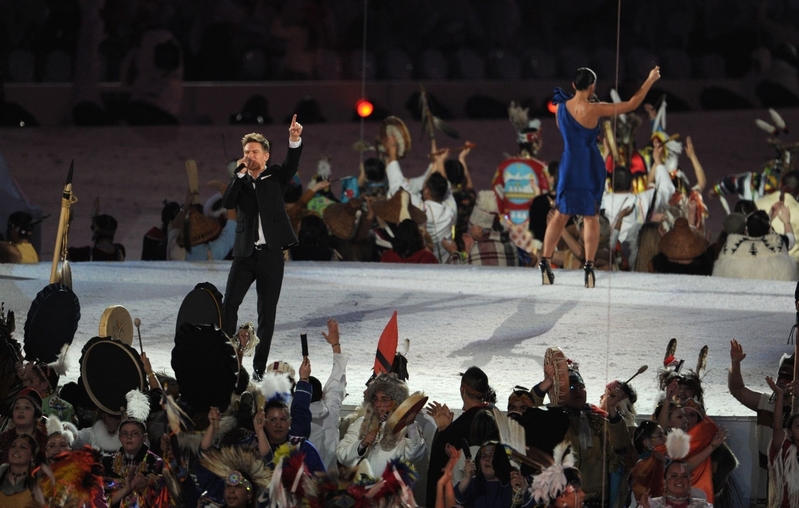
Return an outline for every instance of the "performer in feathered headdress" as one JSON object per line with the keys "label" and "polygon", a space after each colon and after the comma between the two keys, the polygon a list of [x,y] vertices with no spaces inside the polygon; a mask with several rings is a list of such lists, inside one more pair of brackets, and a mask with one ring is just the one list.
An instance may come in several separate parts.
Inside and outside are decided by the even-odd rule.
{"label": "performer in feathered headdress", "polygon": [[500,214],[503,219],[503,224],[509,231],[514,244],[530,253],[536,252],[540,249],[543,238],[533,239],[529,226],[531,202],[540,194],[549,192],[551,182],[547,170],[547,164],[537,158],[542,145],[542,130],[541,119],[529,119],[529,108],[523,108],[512,101],[508,108],[509,120],[516,130],[517,141],[519,149],[517,155],[508,157],[498,165],[492,183]]}
{"label": "performer in feathered headdress", "polygon": [[209,472],[224,480],[224,496],[225,508],[252,508],[256,507],[256,501],[267,486],[271,478],[271,472],[253,449],[233,447],[223,447],[217,450],[210,450],[204,453],[200,461],[201,465]]}
{"label": "performer in feathered headdress", "polygon": [[48,437],[45,449],[46,458],[50,460],[57,455],[70,450],[78,434],[78,430],[76,426],[70,422],[62,422],[56,415],[51,415],[47,420],[46,425]]}
{"label": "performer in feathered headdress", "polygon": [[127,404],[119,426],[119,439],[122,446],[114,455],[102,459],[106,477],[107,495],[111,504],[120,503],[120,507],[135,506],[162,506],[162,494],[166,494],[166,489],[162,489],[163,483],[161,476],[164,465],[163,460],[152,452],[145,443],[147,435],[146,424],[150,409],[148,396],[137,390],[132,390],[126,394]]}
{"label": "performer in feathered headdress", "polygon": [[663,508],[667,507],[680,508],[704,508],[712,505],[703,497],[701,489],[692,489],[692,465],[684,459],[690,454],[691,446],[691,437],[678,429],[669,434],[666,441],[666,446],[668,458],[665,468],[663,487],[663,495],[643,502],[651,508]]}
{"label": "performer in feathered headdress", "polygon": [[572,452],[571,445],[567,442],[563,442],[556,447],[553,453],[553,464],[546,468],[538,475],[533,477],[532,490],[534,500],[541,505],[549,507],[566,508],[578,508],[582,507],[585,494],[582,490],[582,482],[580,472],[575,466],[575,458]]}

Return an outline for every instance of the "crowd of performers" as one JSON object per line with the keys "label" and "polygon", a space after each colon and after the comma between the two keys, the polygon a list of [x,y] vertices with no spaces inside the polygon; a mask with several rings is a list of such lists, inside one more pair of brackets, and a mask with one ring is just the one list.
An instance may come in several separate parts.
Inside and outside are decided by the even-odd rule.
{"label": "crowd of performers", "polygon": [[[333,178],[329,159],[317,160],[317,170],[304,187],[297,173],[285,189],[286,210],[299,242],[285,251],[286,260],[347,261],[379,261],[393,263],[438,263],[536,267],[541,259],[545,232],[555,206],[559,161],[545,162],[538,158],[544,140],[540,119],[529,118],[528,111],[512,102],[508,113],[517,135],[518,152],[499,163],[490,190],[476,190],[472,183],[467,156],[476,145],[468,142],[458,149],[437,149],[434,137],[428,166],[415,177],[404,161],[411,148],[411,136],[401,118],[391,116],[382,122],[374,146],[358,146],[362,150],[374,150],[374,156],[365,159],[357,176]],[[607,182],[599,213],[599,244],[594,269],[796,280],[799,251],[793,231],[799,224],[799,172],[795,169],[799,144],[786,141],[787,126],[775,110],[769,122],[758,120],[757,125],[769,133],[768,142],[776,154],[763,167],[708,183],[692,137],[666,131],[666,98],[657,105],[645,104],[647,122],[632,112],[602,122],[598,141],[607,169]],[[215,180],[207,183],[216,192],[204,203],[198,203],[197,189],[187,193],[184,203],[164,202],[161,227],[154,227],[143,237],[142,260],[197,260],[230,259],[235,238],[236,212],[222,206],[227,185]],[[96,206],[92,221],[94,245],[69,249],[69,261],[125,260],[125,247],[113,241],[118,222]],[[0,242],[0,262],[38,262],[38,256],[28,241],[35,224],[23,211],[8,218],[7,242]],[[550,263],[560,269],[580,269],[586,262],[586,250],[582,238],[583,218],[577,215],[566,224]],[[703,193],[711,199],[720,198],[729,212],[717,237],[711,238],[704,225],[707,214]],[[648,145],[637,147],[638,128],[646,123],[651,127]],[[340,180],[341,194],[333,194],[330,184]],[[727,204],[727,197],[738,198],[733,210]]]}
{"label": "crowd of performers", "polygon": [[[303,507],[351,506],[508,507],[531,506],[573,508],[597,506],[692,507],[747,505],[732,473],[739,463],[725,442],[727,434],[706,412],[701,379],[707,367],[707,347],[700,351],[695,369],[689,369],[677,355],[677,339],[671,339],[656,375],[662,393],[654,410],[638,408],[635,384],[646,377],[644,366],[626,380],[613,380],[603,388],[587,387],[577,364],[556,347],[546,349],[543,369],[533,387],[516,386],[510,394],[496,394],[485,371],[472,366],[460,375],[461,407],[451,408],[420,392],[411,393],[406,382],[412,369],[401,351],[381,357],[370,380],[347,381],[347,338],[340,336],[337,321],[329,318],[324,336],[332,351],[315,357],[333,365],[325,383],[313,376],[310,356],[304,356],[296,369],[286,361],[271,361],[261,381],[253,381],[242,363],[259,342],[250,322],[230,338],[216,325],[187,322],[178,325],[169,374],[131,346],[130,336],[96,337],[83,346],[78,382],[58,383],[66,368],[64,348],[52,362],[20,360],[35,353],[52,356],[54,343],[25,336],[23,347],[16,339],[14,313],[3,313],[0,328],[2,343],[2,432],[0,436],[0,507],[170,507]],[[789,404],[795,390],[793,356],[784,355],[766,394],[746,386],[740,369],[746,356],[740,342],[730,341],[729,394],[756,413],[760,467],[768,473],[768,507],[798,506],[799,496],[797,453],[799,423]],[[393,318],[377,345],[385,353],[385,337],[397,332]],[[342,406],[347,401],[357,408],[342,418]],[[25,330],[36,328],[29,318]]]}

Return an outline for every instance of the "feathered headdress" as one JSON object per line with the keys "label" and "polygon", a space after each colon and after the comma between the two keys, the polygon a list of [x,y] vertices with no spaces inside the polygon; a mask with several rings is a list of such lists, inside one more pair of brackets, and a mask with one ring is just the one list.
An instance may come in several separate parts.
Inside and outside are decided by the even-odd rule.
{"label": "feathered headdress", "polygon": [[129,391],[126,395],[127,404],[122,419],[120,423],[120,427],[124,424],[133,422],[139,424],[146,433],[147,421],[150,412],[149,397],[137,389]]}
{"label": "feathered headdress", "polygon": [[263,405],[258,401],[260,407],[274,400],[278,400],[290,406],[292,398],[292,389],[294,384],[292,379],[288,374],[281,371],[269,370],[269,367],[264,374],[261,383],[260,390],[264,397],[265,401]]}
{"label": "feathered headdress", "polygon": [[554,463],[546,468],[538,475],[534,476],[531,488],[533,496],[536,502],[545,505],[549,505],[566,490],[571,482],[579,478],[579,471],[574,467],[575,463],[575,458],[572,452],[571,445],[567,440],[557,445],[553,452]]}
{"label": "feathered headdress", "polygon": [[94,501],[101,496],[103,488],[102,474],[103,470],[99,452],[87,446],[81,449],[59,455],[57,460],[50,464],[50,468],[46,474],[38,475],[38,486],[46,506],[73,507],[94,506]]}
{"label": "feathered headdress", "polygon": [[296,446],[284,443],[274,451],[273,460],[275,467],[269,486],[270,507],[275,508],[294,505],[289,503],[289,499],[304,499],[304,490],[305,486],[302,481],[309,473],[304,461],[306,454]]}
{"label": "feathered headdress", "polygon": [[377,506],[399,506],[415,508],[417,506],[413,494],[413,487],[419,477],[412,463],[396,458],[389,461],[379,481],[366,492],[366,498],[371,500]]}
{"label": "feathered headdress", "polygon": [[69,422],[63,422],[54,414],[47,417],[46,427],[48,438],[54,434],[59,434],[63,436],[70,448],[71,448],[78,434],[78,430],[76,426]]}
{"label": "feathered headdress", "polygon": [[226,484],[233,485],[241,484],[246,488],[253,491],[257,495],[260,490],[267,488],[272,477],[272,472],[254,449],[235,446],[225,446],[218,449],[212,448],[204,452],[200,460],[201,464],[212,473],[225,480]]}
{"label": "feathered headdress", "polygon": [[508,115],[511,123],[517,131],[517,138],[518,143],[531,143],[540,139],[540,135],[541,123],[540,119],[529,119],[529,108],[523,108],[513,100],[508,107]]}
{"label": "feathered headdress", "polygon": [[306,500],[310,508],[324,508],[332,506],[346,506],[352,508],[360,508],[365,506],[364,498],[368,488],[376,483],[367,460],[360,462],[357,468],[344,468],[336,469],[322,473],[318,472],[313,477],[307,476],[302,479],[305,486]]}

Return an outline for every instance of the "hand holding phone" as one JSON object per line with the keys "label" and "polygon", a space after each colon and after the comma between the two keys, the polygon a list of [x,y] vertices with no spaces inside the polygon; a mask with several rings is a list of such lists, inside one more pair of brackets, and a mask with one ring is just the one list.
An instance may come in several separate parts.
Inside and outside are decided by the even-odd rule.
{"label": "hand holding phone", "polygon": [[308,353],[308,349],[307,334],[303,333],[301,334],[301,338],[302,356],[306,358],[309,354]]}

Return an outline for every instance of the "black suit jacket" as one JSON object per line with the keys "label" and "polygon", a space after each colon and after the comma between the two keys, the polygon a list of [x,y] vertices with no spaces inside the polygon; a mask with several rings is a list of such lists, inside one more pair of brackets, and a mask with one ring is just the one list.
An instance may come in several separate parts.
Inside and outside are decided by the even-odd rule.
{"label": "black suit jacket", "polygon": [[285,162],[281,165],[277,164],[267,167],[256,180],[253,188],[253,181],[248,173],[240,179],[236,174],[232,178],[223,198],[223,203],[226,209],[236,209],[237,215],[236,235],[233,250],[233,257],[247,257],[253,254],[254,246],[258,239],[258,216],[260,216],[268,249],[286,249],[299,242],[290,223],[283,199],[284,190],[297,172],[302,146],[295,148],[289,148]]}

